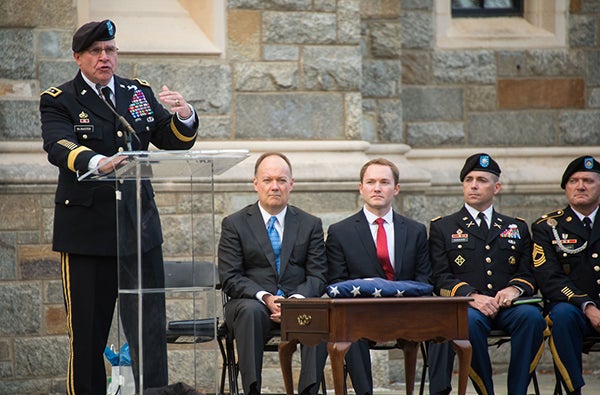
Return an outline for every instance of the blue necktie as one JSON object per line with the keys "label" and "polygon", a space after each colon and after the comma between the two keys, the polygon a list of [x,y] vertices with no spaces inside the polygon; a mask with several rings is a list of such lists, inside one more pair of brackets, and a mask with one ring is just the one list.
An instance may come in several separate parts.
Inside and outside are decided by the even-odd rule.
{"label": "blue necktie", "polygon": [[[281,244],[281,240],[279,234],[275,228],[275,224],[277,220],[277,216],[271,216],[269,220],[269,224],[267,229],[269,237],[273,250],[275,257],[276,269],[279,277],[280,271],[280,262]],[[279,296],[283,296],[283,292],[278,288],[277,295]]]}

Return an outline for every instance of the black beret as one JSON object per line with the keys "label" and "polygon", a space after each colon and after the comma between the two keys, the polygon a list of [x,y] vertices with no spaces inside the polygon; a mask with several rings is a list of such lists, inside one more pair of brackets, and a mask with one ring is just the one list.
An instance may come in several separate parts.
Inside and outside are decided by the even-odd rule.
{"label": "black beret", "polygon": [[600,163],[591,156],[581,156],[572,161],[567,167],[562,177],[561,188],[564,189],[567,182],[573,173],[582,171],[585,172],[593,172],[600,173]]}
{"label": "black beret", "polygon": [[462,182],[468,173],[475,170],[479,171],[483,171],[491,173],[497,176],[500,176],[501,172],[500,168],[496,161],[490,157],[490,155],[483,153],[478,153],[467,158],[463,167],[460,173],[460,181]]}
{"label": "black beret", "polygon": [[80,27],[74,34],[72,42],[72,50],[75,52],[80,52],[88,48],[96,41],[108,41],[114,39],[116,31],[116,26],[111,20],[104,20],[100,22],[89,22]]}

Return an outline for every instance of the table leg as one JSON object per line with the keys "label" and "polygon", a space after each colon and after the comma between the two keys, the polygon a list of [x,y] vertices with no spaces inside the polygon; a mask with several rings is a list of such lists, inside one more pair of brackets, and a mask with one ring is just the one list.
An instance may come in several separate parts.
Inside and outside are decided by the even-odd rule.
{"label": "table leg", "polygon": [[332,373],[334,384],[335,395],[344,395],[344,359],[345,355],[352,343],[350,342],[328,342],[327,347],[330,359],[332,369]]}
{"label": "table leg", "polygon": [[458,357],[459,363],[458,391],[458,395],[465,395],[468,381],[468,373],[470,369],[472,353],[472,347],[469,340],[453,340],[451,343]]}
{"label": "table leg", "polygon": [[281,341],[278,346],[278,350],[283,379],[285,387],[286,395],[293,395],[294,393],[292,373],[292,355],[296,350],[298,342],[294,340],[290,342],[286,341]]}
{"label": "table leg", "polygon": [[417,360],[418,348],[419,343],[415,342],[407,341],[399,341],[402,347],[404,356],[405,373],[406,393],[408,395],[412,395],[414,391],[414,386],[416,371],[416,364]]}

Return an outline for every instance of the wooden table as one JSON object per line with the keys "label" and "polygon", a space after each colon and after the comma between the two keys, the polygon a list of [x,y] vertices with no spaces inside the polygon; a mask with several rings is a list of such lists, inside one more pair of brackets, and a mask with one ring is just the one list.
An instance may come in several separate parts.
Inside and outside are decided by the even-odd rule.
{"label": "wooden table", "polygon": [[352,342],[364,338],[377,342],[387,342],[396,340],[403,348],[405,364],[406,394],[413,394],[419,342],[428,340],[439,341],[451,341],[458,357],[459,365],[458,394],[465,395],[471,359],[471,345],[468,339],[468,324],[467,307],[471,297],[405,297],[401,298],[368,298],[334,299],[322,298],[288,299],[281,302],[281,335],[282,341],[279,346],[279,356],[287,395],[293,395],[293,387],[291,361],[298,342],[311,346],[326,342],[331,362],[335,394],[344,395],[344,357]]}

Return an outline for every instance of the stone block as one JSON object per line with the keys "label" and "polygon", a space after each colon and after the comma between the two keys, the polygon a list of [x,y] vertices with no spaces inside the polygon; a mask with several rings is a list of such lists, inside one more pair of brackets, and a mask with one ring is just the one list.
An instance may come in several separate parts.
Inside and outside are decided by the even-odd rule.
{"label": "stone block", "polygon": [[24,338],[15,340],[15,376],[19,378],[26,377],[48,377],[62,375],[66,375],[67,362],[69,347],[68,338],[65,336],[48,336],[50,337]]}
{"label": "stone block", "polygon": [[228,0],[227,5],[228,9],[269,9],[292,10],[310,10],[312,6],[312,0],[297,0],[293,1],[285,0]]}
{"label": "stone block", "polygon": [[54,86],[56,87],[67,81],[72,80],[76,75],[78,70],[79,70],[77,65],[73,60],[53,59],[45,59],[39,61],[39,83],[42,91],[50,87]]}
{"label": "stone block", "polygon": [[404,111],[402,106],[402,102],[398,99],[381,99],[379,102],[378,127],[379,133],[379,138],[378,142],[389,143],[404,143],[405,141],[403,127],[403,117]]}
{"label": "stone block", "polygon": [[497,51],[497,72],[499,77],[517,77],[524,76],[528,72],[527,63],[527,57],[525,51]]}
{"label": "stone block", "polygon": [[[17,257],[16,250],[17,246],[16,241],[16,232],[4,232],[0,232],[0,280],[15,280],[17,274],[15,262]],[[0,203],[0,212],[4,213],[7,209]]]}
{"label": "stone block", "polygon": [[397,0],[371,0],[367,1],[360,1],[360,11],[362,19],[381,18],[398,18],[401,14],[401,2]]}
{"label": "stone block", "polygon": [[585,61],[586,73],[587,78],[586,79],[586,84],[589,86],[596,86],[600,85],[600,67],[597,67],[598,64],[600,64],[600,51],[588,51],[587,57]]}
{"label": "stone block", "polygon": [[400,18],[401,28],[402,48],[411,49],[429,49],[434,47],[434,22],[433,15],[429,12],[407,11],[402,13]]}
{"label": "stone block", "polygon": [[394,97],[399,96],[401,88],[402,73],[401,64],[396,60],[363,60],[363,68],[362,72],[363,78],[361,90],[363,97],[370,98]]}
{"label": "stone block", "polygon": [[349,93],[345,95],[345,135],[347,139],[360,140],[363,134],[362,131],[363,124],[362,119],[362,114],[361,95],[358,93]]}
{"label": "stone block", "polygon": [[164,63],[158,62],[136,64],[136,77],[144,79],[151,83],[153,91],[156,95],[164,84],[171,89],[176,90],[182,94],[191,105],[198,111],[199,115],[208,114],[227,114],[231,108],[232,79],[230,66],[214,62],[173,63],[173,62]]}
{"label": "stone block", "polygon": [[265,45],[263,48],[264,53],[263,56],[264,60],[269,61],[297,61],[299,58],[299,47],[295,45]]}
{"label": "stone block", "polygon": [[0,320],[0,336],[11,336],[39,334],[41,327],[41,295],[39,283],[4,283],[0,285],[0,311],[2,311],[2,320]]}
{"label": "stone block", "polygon": [[4,114],[0,119],[0,141],[19,140],[38,140],[41,133],[41,126],[39,114],[39,101],[37,97],[30,99],[20,99],[0,100],[0,114]]}
{"label": "stone block", "polygon": [[32,79],[36,78],[35,61],[35,51],[33,30],[25,29],[8,29],[0,28],[0,46],[5,54],[10,54],[10,56],[3,56],[0,60],[0,74],[3,79],[13,79],[17,80],[22,79]]}
{"label": "stone block", "polygon": [[497,108],[497,92],[495,86],[478,86],[467,86],[464,93],[465,99],[465,106],[467,111],[495,111]]}
{"label": "stone block", "polygon": [[316,47],[310,46],[303,49],[301,58],[302,68],[302,88],[309,90],[340,91],[359,91],[362,77],[362,65],[360,51],[358,46],[338,46],[330,47],[322,46]]}
{"label": "stone block", "polygon": [[261,21],[261,13],[257,11],[236,9],[230,9],[227,14],[228,38],[228,57],[235,61],[255,61],[260,59],[260,49],[261,39],[260,35]]}
{"label": "stone block", "polygon": [[[336,0],[314,0],[313,4],[313,8],[315,11],[324,12],[336,12],[337,2]],[[354,1],[356,0],[351,0]]]}
{"label": "stone block", "polygon": [[3,98],[36,97],[39,93],[39,88],[35,80],[0,80],[0,98],[5,97]]}
{"label": "stone block", "polygon": [[339,0],[337,3],[337,37],[338,43],[347,44],[358,44],[360,40],[360,13],[359,8],[360,0]]}
{"label": "stone block", "polygon": [[48,58],[68,60],[74,63],[72,55],[72,51],[71,47],[72,43],[72,33],[64,30],[43,30],[38,33],[39,51],[39,56],[43,58]]}
{"label": "stone block", "polygon": [[201,116],[199,119],[199,140],[229,140],[232,138],[231,121],[229,116]]}
{"label": "stone block", "polygon": [[46,334],[54,335],[58,334],[67,335],[66,314],[64,306],[46,306],[44,315],[45,317],[45,322]]}
{"label": "stone block", "polygon": [[284,94],[241,94],[237,96],[235,114],[236,138],[241,139],[337,139],[344,137],[343,102],[343,95],[337,94],[309,94],[299,93],[294,95]]}
{"label": "stone block", "polygon": [[494,51],[478,50],[473,51],[435,51],[433,61],[433,75],[436,82],[441,83],[469,83],[492,84],[496,82],[496,65]]}
{"label": "stone block", "polygon": [[459,88],[406,87],[402,92],[402,101],[404,120],[408,122],[417,121],[450,121],[454,120],[458,121],[463,119],[463,90]]}
{"label": "stone block", "polygon": [[36,196],[31,194],[21,195],[6,195],[0,202],[0,230],[33,230],[39,227],[39,220],[41,208],[38,200]]}
{"label": "stone block", "polygon": [[413,147],[449,146],[464,146],[466,139],[463,122],[426,122],[424,123],[408,123],[407,128],[407,144]]}
{"label": "stone block", "polygon": [[402,83],[405,85],[425,85],[430,81],[432,72],[432,60],[430,52],[404,50],[401,55],[402,73]]}
{"label": "stone block", "polygon": [[58,280],[54,281],[44,281],[44,293],[43,300],[45,304],[58,304],[63,303],[63,294],[62,281]]}
{"label": "stone block", "polygon": [[260,63],[254,62],[252,63],[239,63],[234,66],[234,70],[235,90],[240,91],[277,91],[296,90],[298,87],[298,64],[295,62],[262,62]]}
{"label": "stone block", "polygon": [[377,21],[369,23],[370,43],[371,55],[376,58],[399,58],[402,47],[402,37],[401,26],[398,21]]}
{"label": "stone block", "polygon": [[560,144],[579,146],[591,146],[600,144],[600,135],[597,130],[600,130],[600,111],[593,111],[566,111],[561,113],[558,118],[560,137]]}
{"label": "stone block", "polygon": [[552,79],[500,79],[497,84],[498,88],[498,105],[499,109],[542,109],[581,108],[585,107],[585,81],[580,78],[554,78]]}
{"label": "stone block", "polygon": [[600,88],[594,88],[590,89],[590,94],[588,99],[587,106],[591,108],[600,108]]}
{"label": "stone block", "polygon": [[49,245],[21,245],[19,248],[19,262],[21,275],[24,280],[55,279],[61,279],[60,255],[58,252],[52,251],[52,247]]}
{"label": "stone block", "polygon": [[270,44],[331,44],[336,42],[337,34],[337,19],[335,15],[328,13],[300,12],[278,12],[268,11],[263,13],[263,23],[262,27],[263,35],[263,42]]}
{"label": "stone block", "polygon": [[536,50],[528,50],[526,63],[527,71],[527,75],[536,76],[555,76],[562,77],[566,75],[583,75],[585,71],[585,55],[583,51],[553,50]]}
{"label": "stone block", "polygon": [[4,340],[0,341],[0,361],[5,361],[10,359],[10,345],[8,341],[9,340]]}
{"label": "stone block", "polygon": [[466,127],[468,135],[468,144],[475,146],[494,146],[498,147],[505,146],[551,146],[556,145],[556,133],[553,118],[553,114],[548,112],[503,112],[501,113],[495,113],[475,114],[469,115]]}
{"label": "stone block", "polygon": [[569,39],[569,48],[589,48],[597,46],[598,32],[597,34],[598,27],[597,20],[597,16],[587,15],[570,15],[569,20],[569,31],[568,35]]}

